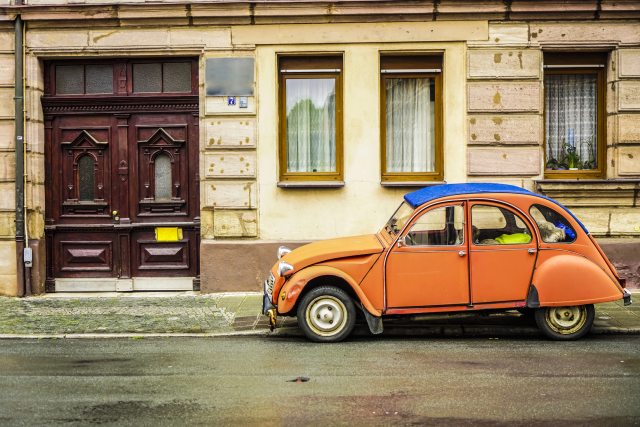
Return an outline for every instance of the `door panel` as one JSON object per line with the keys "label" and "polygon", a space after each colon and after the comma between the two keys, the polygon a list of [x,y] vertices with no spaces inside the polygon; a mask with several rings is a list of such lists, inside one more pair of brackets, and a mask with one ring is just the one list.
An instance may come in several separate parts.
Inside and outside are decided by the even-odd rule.
{"label": "door panel", "polygon": [[461,202],[433,207],[411,220],[406,233],[401,240],[405,245],[393,247],[386,261],[386,274],[387,308],[460,305],[469,303],[469,285],[467,247],[464,231],[465,207]]}
{"label": "door panel", "polygon": [[168,219],[179,216],[181,222],[186,217],[194,218],[197,201],[191,197],[194,184],[189,178],[190,165],[194,165],[193,170],[197,170],[196,156],[197,150],[197,136],[194,132],[196,128],[193,114],[148,114],[132,116],[130,120],[130,146],[135,147],[135,172],[137,179],[132,182],[133,187],[131,204],[133,219],[143,222],[158,218]]}
{"label": "door panel", "polygon": [[114,260],[115,246],[112,233],[85,233],[76,231],[56,233],[53,240],[55,259],[54,267],[56,276],[64,277],[114,277]]}
{"label": "door panel", "polygon": [[411,307],[465,304],[469,303],[469,296],[467,258],[458,255],[460,249],[434,250],[422,250],[418,251],[413,248],[404,247],[393,249],[387,261],[387,303],[389,308]]}
{"label": "door panel", "polygon": [[160,242],[155,239],[155,233],[154,229],[132,232],[132,253],[135,254],[133,262],[133,275],[143,277],[156,275],[169,276],[183,276],[196,275],[196,263],[192,261],[197,254],[197,247],[196,230],[192,229],[190,230],[183,227],[182,232],[183,236],[179,241],[171,242]]}
{"label": "door panel", "polygon": [[50,187],[59,203],[58,208],[54,214],[58,223],[110,223],[111,189],[111,154],[114,143],[113,132],[114,122],[111,117],[104,115],[91,115],[74,118],[61,117],[54,120],[53,146],[54,166],[52,170],[53,185]]}
{"label": "door panel", "polygon": [[[472,304],[513,301],[525,301],[535,264],[537,246],[535,236],[532,232],[531,224],[514,210],[504,205],[488,202],[470,204],[470,220],[473,238],[470,247],[470,274],[472,298]],[[530,235],[529,243],[509,243],[507,236],[523,236]]]}

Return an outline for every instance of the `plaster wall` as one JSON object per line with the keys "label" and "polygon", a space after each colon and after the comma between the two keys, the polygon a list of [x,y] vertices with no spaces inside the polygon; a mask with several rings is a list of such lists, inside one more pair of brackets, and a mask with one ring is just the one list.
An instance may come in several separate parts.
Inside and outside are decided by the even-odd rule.
{"label": "plaster wall", "polygon": [[[258,107],[258,176],[259,234],[262,239],[316,239],[373,232],[380,227],[401,201],[406,188],[384,188],[380,182],[380,83],[379,58],[382,51],[444,51],[443,111],[444,123],[445,181],[450,182],[465,181],[465,100],[464,85],[465,51],[464,43],[447,42],[442,43],[388,44],[369,44],[347,45],[341,44],[274,47],[258,47],[256,52],[258,75],[257,85],[260,96]],[[278,187],[278,163],[277,70],[276,59],[279,52],[343,52],[344,187],[335,189],[298,189]]]}

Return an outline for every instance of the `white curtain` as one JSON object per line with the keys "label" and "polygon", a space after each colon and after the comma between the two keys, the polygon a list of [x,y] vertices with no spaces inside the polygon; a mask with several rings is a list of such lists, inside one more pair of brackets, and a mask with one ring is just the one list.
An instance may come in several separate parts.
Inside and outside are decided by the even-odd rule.
{"label": "white curtain", "polygon": [[336,116],[335,93],[335,79],[329,78],[319,79],[286,79],[287,142],[287,172],[331,172],[336,171]]}
{"label": "white curtain", "polygon": [[[581,169],[592,169],[597,167],[597,76],[592,74],[550,74],[545,77],[546,144],[547,168],[556,169],[564,169],[570,167]],[[577,164],[570,161],[571,153],[575,153],[578,160]]]}
{"label": "white curtain", "polygon": [[387,78],[386,83],[386,172],[430,172],[435,170],[434,101],[431,100],[432,82],[430,78]]}

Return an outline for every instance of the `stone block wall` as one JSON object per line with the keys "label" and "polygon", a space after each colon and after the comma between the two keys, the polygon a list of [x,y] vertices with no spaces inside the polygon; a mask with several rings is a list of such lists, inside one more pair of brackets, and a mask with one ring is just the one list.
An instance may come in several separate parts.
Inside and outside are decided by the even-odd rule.
{"label": "stone block wall", "polygon": [[15,84],[14,40],[12,27],[0,27],[0,99],[3,99],[0,103],[0,295],[15,295],[17,288],[16,274],[15,213],[15,132],[14,98]]}
{"label": "stone block wall", "polygon": [[[201,158],[203,174],[201,178],[202,230],[202,239],[257,237],[257,213],[256,150],[256,98],[250,95],[246,108],[240,108],[240,102],[236,99],[235,106],[230,104],[227,96],[206,96],[203,120],[204,135],[201,144]],[[219,53],[217,57],[239,56],[231,51],[224,55]]]}
{"label": "stone block wall", "polygon": [[[500,181],[513,183],[542,193],[557,199],[572,209],[595,235],[610,236],[631,236],[640,234],[640,106],[640,34],[637,24],[626,22],[532,22],[525,23],[490,22],[488,41],[472,41],[468,43],[467,60],[467,163],[469,180]],[[552,180],[544,178],[544,140],[543,51],[584,51],[586,47],[610,52],[607,67],[606,180]]]}
{"label": "stone block wall", "polygon": [[529,47],[528,28],[527,24],[502,24],[496,23],[489,26],[489,40],[469,43],[467,55],[467,123],[468,127],[467,148],[467,168],[470,180],[507,182],[531,188],[530,179],[540,177],[542,158],[542,95],[541,50]]}

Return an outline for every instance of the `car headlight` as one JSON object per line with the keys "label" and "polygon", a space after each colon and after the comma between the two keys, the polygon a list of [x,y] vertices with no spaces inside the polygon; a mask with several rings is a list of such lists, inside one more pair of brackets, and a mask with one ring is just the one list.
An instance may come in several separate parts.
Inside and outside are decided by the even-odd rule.
{"label": "car headlight", "polygon": [[291,252],[291,249],[285,246],[280,246],[277,251],[277,255],[278,259],[280,259],[285,255]]}
{"label": "car headlight", "polygon": [[280,261],[278,265],[278,273],[281,277],[285,277],[290,274],[294,269],[293,265],[283,261]]}

